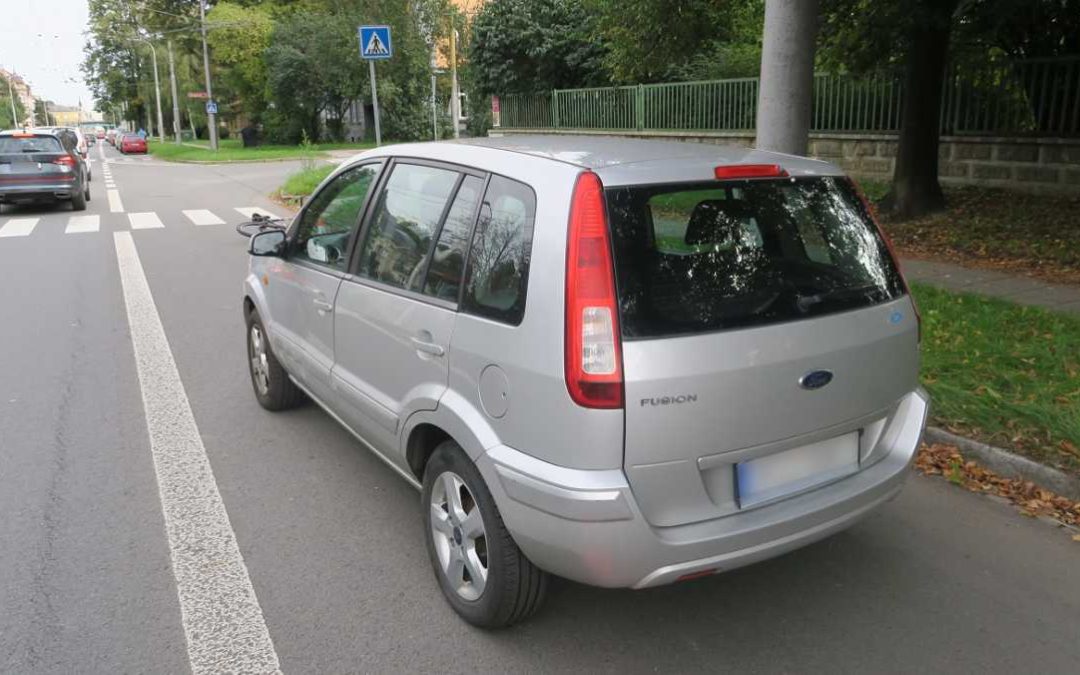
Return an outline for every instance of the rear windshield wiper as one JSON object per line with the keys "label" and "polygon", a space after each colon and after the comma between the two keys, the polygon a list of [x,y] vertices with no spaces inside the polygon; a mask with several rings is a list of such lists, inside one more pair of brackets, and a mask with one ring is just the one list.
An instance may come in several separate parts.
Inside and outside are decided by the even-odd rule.
{"label": "rear windshield wiper", "polygon": [[868,284],[863,286],[841,289],[809,295],[799,295],[796,299],[796,307],[800,312],[805,313],[810,310],[814,306],[830,300],[855,297],[862,295],[866,295],[874,291],[881,291],[880,285],[875,284]]}

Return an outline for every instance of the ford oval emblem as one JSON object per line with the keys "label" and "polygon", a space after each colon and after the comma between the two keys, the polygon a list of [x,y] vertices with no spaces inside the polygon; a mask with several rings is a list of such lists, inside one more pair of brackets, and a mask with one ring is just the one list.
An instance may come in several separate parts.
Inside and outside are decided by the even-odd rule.
{"label": "ford oval emblem", "polygon": [[819,389],[830,383],[833,378],[833,373],[827,370],[816,370],[805,374],[799,381],[800,386],[805,389],[812,390]]}

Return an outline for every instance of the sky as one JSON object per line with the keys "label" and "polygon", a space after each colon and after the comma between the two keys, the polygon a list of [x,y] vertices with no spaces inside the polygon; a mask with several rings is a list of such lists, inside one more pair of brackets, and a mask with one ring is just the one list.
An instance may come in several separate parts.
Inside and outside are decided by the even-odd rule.
{"label": "sky", "polygon": [[0,0],[0,66],[17,73],[29,81],[33,94],[39,98],[45,98],[64,105],[76,105],[81,97],[85,109],[93,108],[93,99],[80,69],[86,37],[88,15],[87,0]]}

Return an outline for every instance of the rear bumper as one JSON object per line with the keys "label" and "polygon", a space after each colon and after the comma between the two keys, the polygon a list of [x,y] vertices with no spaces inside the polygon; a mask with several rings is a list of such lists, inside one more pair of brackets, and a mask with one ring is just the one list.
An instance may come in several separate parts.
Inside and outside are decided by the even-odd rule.
{"label": "rear bumper", "polygon": [[477,462],[506,523],[524,553],[542,569],[580,582],[598,586],[641,588],[662,585],[699,572],[729,570],[786,553],[849,527],[900,492],[924,430],[929,397],[920,389],[905,397],[906,412],[888,449],[876,462],[849,477],[773,504],[705,521],[670,527],[654,527],[644,519],[622,470],[586,471],[557,467],[502,445],[489,450]]}
{"label": "rear bumper", "polygon": [[0,185],[0,201],[7,202],[48,200],[53,199],[68,199],[73,194],[78,192],[81,188],[81,182],[74,178],[67,181],[53,181],[38,183],[30,183],[22,185]]}

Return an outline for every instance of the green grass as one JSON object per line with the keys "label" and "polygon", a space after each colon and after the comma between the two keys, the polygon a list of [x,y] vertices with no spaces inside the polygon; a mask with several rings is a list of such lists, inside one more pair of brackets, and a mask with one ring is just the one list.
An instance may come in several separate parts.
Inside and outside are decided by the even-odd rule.
{"label": "green grass", "polygon": [[299,197],[310,195],[314,190],[336,167],[332,165],[320,165],[313,167],[305,168],[290,175],[279,189],[280,196]]}
{"label": "green grass", "polygon": [[1080,318],[969,294],[958,294],[918,284],[913,289],[923,317],[923,382],[932,395],[932,414],[935,423],[965,436],[1010,449],[1039,461],[1080,475]]}
{"label": "green grass", "polygon": [[328,150],[349,149],[359,152],[374,146],[369,144],[357,144],[339,143],[314,145],[309,149],[300,146],[264,145],[253,148],[243,148],[240,139],[226,139],[221,141],[217,152],[210,150],[209,145],[203,142],[197,142],[178,146],[172,143],[149,143],[149,150],[152,155],[168,161],[201,161],[220,162],[287,159],[325,158]]}

